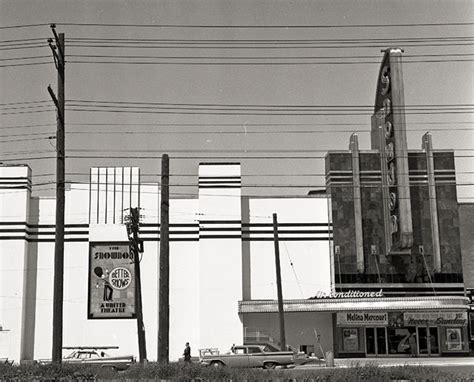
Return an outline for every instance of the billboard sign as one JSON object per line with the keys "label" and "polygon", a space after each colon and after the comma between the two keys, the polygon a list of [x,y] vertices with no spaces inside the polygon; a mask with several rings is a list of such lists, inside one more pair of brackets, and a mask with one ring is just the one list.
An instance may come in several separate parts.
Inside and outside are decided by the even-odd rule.
{"label": "billboard sign", "polygon": [[89,264],[88,319],[118,319],[135,318],[135,275],[133,257],[128,242],[89,242]]}

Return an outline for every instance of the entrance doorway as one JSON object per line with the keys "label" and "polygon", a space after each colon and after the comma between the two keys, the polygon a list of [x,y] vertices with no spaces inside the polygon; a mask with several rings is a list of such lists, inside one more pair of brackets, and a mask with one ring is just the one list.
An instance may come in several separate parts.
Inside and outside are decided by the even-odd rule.
{"label": "entrance doorway", "polygon": [[366,354],[370,356],[374,356],[387,355],[387,335],[385,327],[365,327],[366,349]]}
{"label": "entrance doorway", "polygon": [[439,342],[439,332],[437,327],[417,327],[418,347],[418,354],[421,356],[440,355]]}

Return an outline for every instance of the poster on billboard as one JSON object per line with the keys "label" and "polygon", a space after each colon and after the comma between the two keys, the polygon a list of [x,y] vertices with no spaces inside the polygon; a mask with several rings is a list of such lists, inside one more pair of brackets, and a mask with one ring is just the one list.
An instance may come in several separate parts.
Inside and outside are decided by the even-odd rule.
{"label": "poster on billboard", "polygon": [[120,319],[135,318],[135,276],[133,258],[128,242],[89,242],[89,277],[88,300],[88,319]]}
{"label": "poster on billboard", "polygon": [[359,349],[358,333],[358,329],[354,328],[346,328],[344,329],[343,330],[343,347],[344,351],[358,351]]}
{"label": "poster on billboard", "polygon": [[463,346],[461,328],[447,328],[446,331],[447,346],[447,350],[452,351],[461,351],[463,350]]}

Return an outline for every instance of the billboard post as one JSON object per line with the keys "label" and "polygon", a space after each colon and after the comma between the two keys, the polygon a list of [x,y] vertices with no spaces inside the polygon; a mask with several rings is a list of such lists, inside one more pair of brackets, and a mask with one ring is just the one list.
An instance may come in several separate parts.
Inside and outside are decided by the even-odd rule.
{"label": "billboard post", "polygon": [[138,342],[140,363],[145,363],[147,358],[146,347],[146,343],[145,330],[143,322],[142,300],[141,291],[140,264],[139,253],[143,252],[143,248],[140,244],[140,240],[138,235],[139,227],[139,219],[140,217],[138,208],[130,208],[130,215],[126,224],[130,242],[130,250],[133,255],[135,275],[135,292],[136,312],[137,326]]}

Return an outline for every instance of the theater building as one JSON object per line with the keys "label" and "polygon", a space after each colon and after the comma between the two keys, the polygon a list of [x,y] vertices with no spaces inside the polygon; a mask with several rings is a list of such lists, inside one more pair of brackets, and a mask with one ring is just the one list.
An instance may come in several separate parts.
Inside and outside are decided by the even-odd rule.
{"label": "theater building", "polygon": [[[170,360],[176,360],[181,356],[184,343],[190,341],[194,356],[199,348],[217,347],[224,351],[235,343],[268,343],[279,346],[280,332],[275,269],[273,213],[277,214],[284,307],[286,341],[292,348],[321,356],[330,350],[338,357],[362,357],[467,355],[469,351],[468,313],[470,300],[465,297],[461,251],[460,227],[453,151],[435,150],[429,133],[423,136],[420,150],[407,150],[400,49],[388,49],[384,55],[377,83],[370,149],[360,149],[356,134],[349,137],[349,150],[329,151],[326,156],[326,192],[300,197],[275,198],[243,196],[240,163],[199,163],[198,193],[195,198],[170,199]],[[108,260],[127,259],[128,238],[125,223],[128,208],[140,207],[140,234],[144,251],[141,255],[143,310],[149,360],[156,359],[157,348],[160,217],[159,188],[157,184],[143,184],[138,167],[99,167],[91,169],[89,183],[72,185],[66,192],[64,270],[64,346],[119,346],[121,354],[138,354],[133,300],[126,300],[132,291],[127,264],[119,267]],[[0,357],[17,361],[50,358],[52,337],[55,198],[31,196],[31,169],[21,165],[0,165]],[[473,226],[467,212],[460,217]],[[464,228],[464,242],[472,244]],[[97,259],[105,261],[100,265],[90,266]],[[128,277],[117,281],[116,275],[121,273]],[[464,252],[472,255],[472,245]]]}
{"label": "theater building", "polygon": [[[454,150],[434,150],[431,134],[427,133],[422,138],[420,150],[407,150],[404,93],[402,71],[402,51],[398,49],[386,49],[378,77],[371,133],[371,149],[367,150],[360,149],[356,133],[350,137],[348,150],[329,151],[326,156],[326,178],[329,207],[329,218],[333,231],[331,250],[335,292],[327,297],[317,293],[312,300],[286,301],[284,306],[288,325],[305,338],[317,338],[318,332],[323,349],[332,349],[337,357],[405,356],[412,353],[421,356],[467,355],[469,351],[468,321],[469,299],[465,297],[462,266],[459,211],[457,203]],[[272,338],[278,334],[277,302],[259,301],[242,301],[239,307],[244,323],[259,321],[262,329],[264,320],[272,321]],[[366,298],[363,292],[372,292],[372,297]],[[412,333],[415,339],[410,346],[409,338]],[[309,349],[321,352],[318,345]],[[303,351],[309,348],[303,343]]]}

